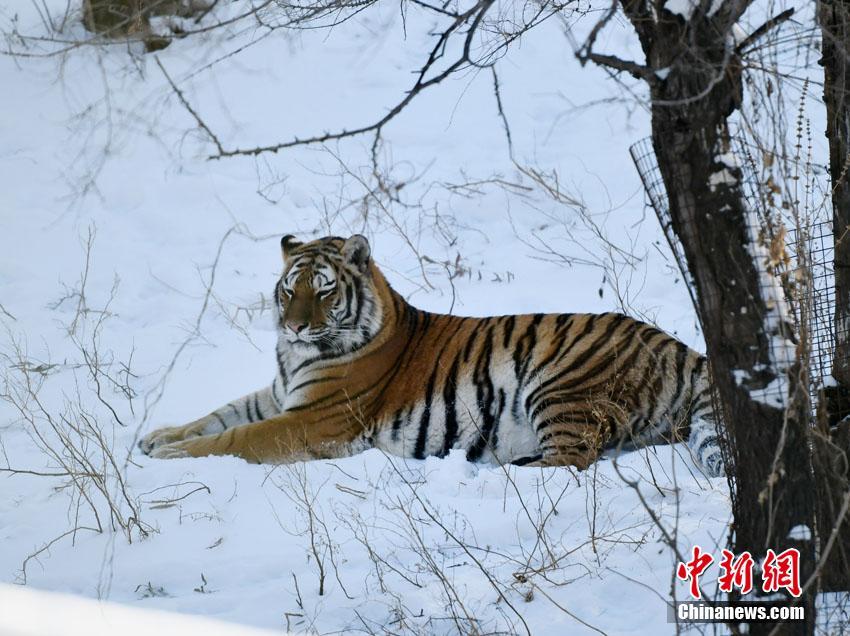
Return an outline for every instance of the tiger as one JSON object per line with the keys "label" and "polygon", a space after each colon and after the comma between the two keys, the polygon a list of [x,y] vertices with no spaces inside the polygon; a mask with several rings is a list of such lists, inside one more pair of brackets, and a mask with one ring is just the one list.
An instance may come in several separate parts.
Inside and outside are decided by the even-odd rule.
{"label": "tiger", "polygon": [[302,242],[288,234],[281,239],[283,271],[273,291],[277,336],[277,372],[271,385],[234,401],[187,425],[154,430],[139,441],[141,450],[155,459],[231,455],[255,463],[279,464],[306,460],[341,458],[372,448],[406,458],[442,457],[459,448],[469,461],[519,466],[588,468],[609,449],[686,440],[696,463],[712,478],[724,472],[706,358],[655,326],[619,313],[532,314],[473,317],[439,314],[417,309],[392,288],[374,261],[368,240],[359,233],[348,238],[333,236]]}

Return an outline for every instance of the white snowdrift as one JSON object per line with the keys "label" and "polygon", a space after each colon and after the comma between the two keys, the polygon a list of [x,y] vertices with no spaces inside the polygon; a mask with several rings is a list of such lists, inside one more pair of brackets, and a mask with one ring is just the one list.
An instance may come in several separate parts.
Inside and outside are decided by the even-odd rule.
{"label": "white snowdrift", "polygon": [[257,629],[223,622],[207,618],[128,606],[70,595],[42,591],[14,585],[0,584],[0,636],[113,636],[117,634],[124,636],[172,636],[191,634],[203,634],[207,636],[264,636],[279,635],[283,632]]}

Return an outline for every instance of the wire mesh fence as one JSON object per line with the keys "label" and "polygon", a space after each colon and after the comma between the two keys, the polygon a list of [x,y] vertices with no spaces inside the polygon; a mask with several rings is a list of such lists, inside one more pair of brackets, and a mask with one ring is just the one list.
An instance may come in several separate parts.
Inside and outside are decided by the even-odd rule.
{"label": "wire mesh fence", "polygon": [[[831,219],[819,218],[804,201],[804,214],[787,214],[788,204],[781,201],[779,183],[793,183],[796,188],[809,166],[802,166],[799,157],[775,157],[765,150],[740,143],[733,153],[743,183],[746,196],[756,212],[758,227],[749,228],[751,238],[771,246],[781,245],[785,253],[773,263],[774,271],[783,281],[783,290],[794,329],[798,353],[802,351],[805,362],[812,415],[811,426],[815,427],[823,387],[833,386],[832,373],[836,340],[835,319],[834,240]],[[697,291],[687,267],[683,246],[675,234],[663,179],[650,137],[631,145],[630,152],[645,189],[649,204],[654,210],[696,307]],[[819,634],[850,633],[850,590],[817,594],[815,631]],[[724,461],[735,471],[728,445],[724,444]],[[734,506],[735,478],[730,475],[730,486]],[[831,528],[819,529],[828,534]]]}
{"label": "wire mesh fence", "polygon": [[[785,286],[788,304],[792,311],[797,333],[805,333],[810,353],[810,391],[812,403],[816,405],[818,389],[830,382],[835,344],[835,327],[833,318],[835,309],[832,220],[810,220],[798,226],[783,224],[781,237],[787,250],[788,261],[781,265],[781,274],[791,283]],[[696,289],[688,269],[682,245],[674,231],[662,176],[656,160],[651,138],[646,138],[630,146],[630,153],[643,183],[650,204],[655,212],[693,301],[696,306]],[[770,204],[764,192],[773,188],[772,181],[757,173],[751,150],[747,149],[738,152],[745,188],[751,200],[757,202],[760,218],[765,219]],[[775,216],[773,223],[764,223],[750,231],[755,235],[764,230],[777,232]]]}
{"label": "wire mesh fence", "polygon": [[651,206],[654,210],[687,288],[693,304],[697,307],[695,286],[686,264],[686,260],[683,248],[673,229],[672,221],[667,200],[667,196],[662,176],[656,158],[651,138],[645,138],[632,145],[629,149],[630,154],[635,164]]}
{"label": "wire mesh fence", "polygon": [[808,283],[805,288],[805,298],[793,298],[791,305],[794,309],[798,323],[805,320],[809,345],[810,393],[813,405],[817,405],[819,390],[830,381],[835,345],[835,328],[834,324],[835,298],[833,260],[833,243],[832,222],[820,221],[799,229],[793,228],[789,231],[787,244],[792,266],[791,275],[797,278],[808,277]]}

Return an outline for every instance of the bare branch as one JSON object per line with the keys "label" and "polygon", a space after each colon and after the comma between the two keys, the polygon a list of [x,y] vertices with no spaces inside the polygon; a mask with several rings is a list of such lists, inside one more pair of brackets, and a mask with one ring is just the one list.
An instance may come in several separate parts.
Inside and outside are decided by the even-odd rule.
{"label": "bare branch", "polygon": [[216,147],[219,153],[223,153],[224,150],[220,141],[198,114],[193,108],[167,72],[158,56],[155,56],[155,61],[181,103],[184,107],[194,119],[200,129],[203,130]]}

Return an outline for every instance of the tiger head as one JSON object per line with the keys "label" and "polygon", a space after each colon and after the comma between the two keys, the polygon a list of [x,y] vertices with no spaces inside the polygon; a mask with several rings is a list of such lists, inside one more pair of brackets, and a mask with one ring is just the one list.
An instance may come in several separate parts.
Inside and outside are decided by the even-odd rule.
{"label": "tiger head", "polygon": [[371,264],[369,242],[361,235],[354,235],[347,239],[328,237],[304,243],[299,242],[290,234],[281,239],[284,268],[275,290],[275,300],[278,311],[278,326],[280,337],[296,351],[306,355],[312,350],[346,353],[355,349],[372,339],[380,328],[381,312],[374,285],[374,274]]}

